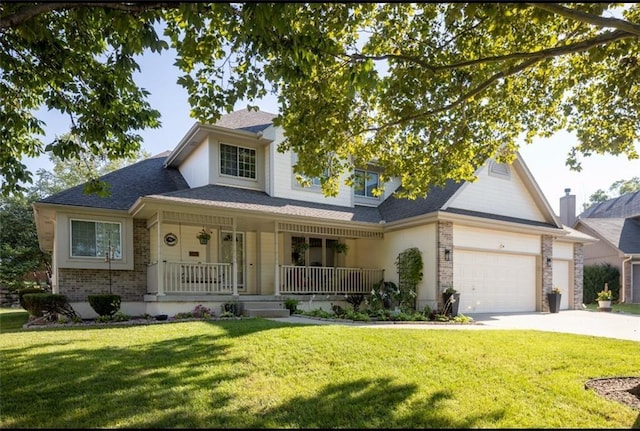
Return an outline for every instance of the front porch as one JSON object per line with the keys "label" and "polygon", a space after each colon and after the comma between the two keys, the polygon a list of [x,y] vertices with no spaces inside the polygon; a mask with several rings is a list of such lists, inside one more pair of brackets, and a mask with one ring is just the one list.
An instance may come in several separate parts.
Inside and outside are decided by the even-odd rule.
{"label": "front porch", "polygon": [[[384,269],[337,267],[323,267],[288,265],[279,265],[277,281],[273,292],[263,292],[267,295],[271,294],[277,297],[281,295],[340,295],[369,294],[373,289],[376,283],[384,279]],[[150,286],[154,285],[163,288],[156,291],[154,296],[173,295],[202,296],[206,297],[213,296],[227,295],[238,296],[246,294],[239,287],[234,276],[234,264],[224,263],[196,263],[164,261],[148,265],[147,281]],[[162,283],[158,283],[158,276],[162,279]]]}

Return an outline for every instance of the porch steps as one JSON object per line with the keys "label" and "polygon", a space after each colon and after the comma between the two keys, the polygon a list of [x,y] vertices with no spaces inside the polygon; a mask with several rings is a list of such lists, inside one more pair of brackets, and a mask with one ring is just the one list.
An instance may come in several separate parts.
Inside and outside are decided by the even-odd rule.
{"label": "porch steps", "polygon": [[243,302],[243,315],[250,317],[289,317],[290,313],[289,309],[286,309],[282,301],[263,301],[259,302]]}

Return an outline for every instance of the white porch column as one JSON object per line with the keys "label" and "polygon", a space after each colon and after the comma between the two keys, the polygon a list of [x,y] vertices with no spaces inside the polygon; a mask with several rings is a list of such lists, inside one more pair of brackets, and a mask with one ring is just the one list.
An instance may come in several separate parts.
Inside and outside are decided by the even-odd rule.
{"label": "white porch column", "polygon": [[233,296],[239,296],[238,290],[237,281],[237,255],[236,232],[236,222],[235,217],[233,221],[232,240],[232,280]]}
{"label": "white porch column", "polygon": [[[157,272],[158,270],[157,279],[157,296],[164,296],[165,268],[165,262],[162,255],[163,246],[162,227],[162,211],[158,211],[157,216],[157,248],[158,246],[157,255]],[[182,239],[180,237],[180,242]]]}
{"label": "white porch column", "polygon": [[275,260],[274,267],[275,265],[274,278],[274,282],[275,284],[274,288],[274,292],[275,296],[280,296],[280,289],[279,266],[279,256],[278,249],[279,251],[278,236],[278,223],[276,220],[274,223],[274,254]]}

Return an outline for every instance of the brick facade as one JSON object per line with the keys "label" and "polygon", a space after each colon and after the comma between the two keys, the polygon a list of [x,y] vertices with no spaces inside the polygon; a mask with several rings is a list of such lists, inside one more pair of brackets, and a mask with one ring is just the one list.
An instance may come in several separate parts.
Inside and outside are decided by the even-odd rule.
{"label": "brick facade", "polygon": [[111,275],[111,293],[120,295],[122,301],[142,301],[146,291],[147,265],[149,261],[149,233],[146,227],[146,220],[135,219],[134,224],[133,238],[134,258],[134,270],[120,270],[88,269],[58,268],[58,279],[59,293],[66,295],[70,302],[86,302],[88,294],[109,293],[109,279]]}
{"label": "brick facade", "polygon": [[[448,287],[453,287],[453,258],[453,222],[440,222],[438,224],[438,283],[437,300],[439,304],[442,300],[441,292]],[[449,250],[447,261],[445,250]]]}

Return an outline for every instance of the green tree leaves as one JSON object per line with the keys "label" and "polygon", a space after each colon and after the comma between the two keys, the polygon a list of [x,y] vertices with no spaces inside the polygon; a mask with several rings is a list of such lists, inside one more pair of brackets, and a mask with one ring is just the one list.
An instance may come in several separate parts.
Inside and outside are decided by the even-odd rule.
{"label": "green tree leaves", "polygon": [[[297,172],[313,178],[328,173],[322,184],[326,195],[335,195],[342,174],[374,160],[383,171],[382,180],[394,176],[402,178],[406,197],[422,196],[432,184],[443,184],[446,179],[473,180],[475,170],[491,156],[506,162],[514,157],[521,138],[528,144],[537,136],[547,137],[561,130],[573,131],[580,141],[566,157],[569,168],[579,170],[581,156],[606,153],[638,158],[640,92],[640,6],[636,4],[596,3],[562,5],[546,3],[156,3],[148,2],[87,5],[5,4],[1,12],[0,64],[3,69],[2,89],[8,101],[0,111],[3,145],[0,155],[3,194],[14,190],[30,175],[20,162],[22,155],[41,155],[45,147],[36,137],[43,125],[32,113],[42,105],[68,114],[71,132],[79,138],[80,147],[58,140],[46,147],[63,159],[77,151],[115,158],[131,155],[140,145],[139,129],[159,126],[159,114],[146,103],[146,92],[136,87],[130,75],[138,68],[133,55],[174,47],[177,52],[176,65],[184,72],[177,82],[187,89],[194,119],[214,123],[224,111],[232,111],[241,99],[255,105],[267,93],[277,94],[281,113],[275,121],[286,129],[286,138],[279,150],[291,149],[299,155]],[[162,38],[154,29],[160,21],[166,25]]]}

